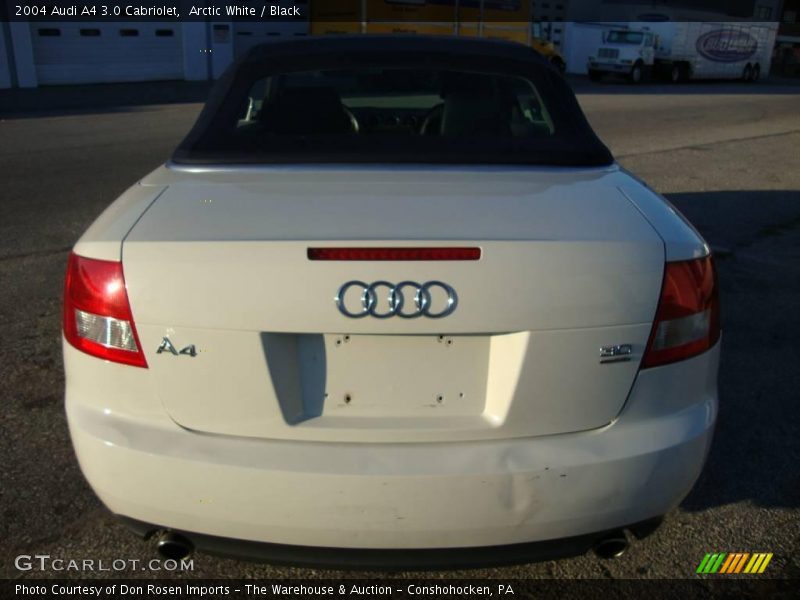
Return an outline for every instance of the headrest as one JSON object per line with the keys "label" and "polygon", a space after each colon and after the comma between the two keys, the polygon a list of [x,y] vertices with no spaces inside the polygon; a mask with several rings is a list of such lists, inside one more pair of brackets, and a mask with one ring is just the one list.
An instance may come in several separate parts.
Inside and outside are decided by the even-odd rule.
{"label": "headrest", "polygon": [[351,117],[343,105],[337,92],[333,88],[297,88],[285,90],[261,112],[260,118],[271,132],[282,134],[294,134],[298,135],[351,133],[355,130]]}
{"label": "headrest", "polygon": [[445,136],[484,135],[508,135],[510,131],[510,106],[489,89],[484,91],[459,91],[450,93],[445,97],[441,128],[441,134]]}

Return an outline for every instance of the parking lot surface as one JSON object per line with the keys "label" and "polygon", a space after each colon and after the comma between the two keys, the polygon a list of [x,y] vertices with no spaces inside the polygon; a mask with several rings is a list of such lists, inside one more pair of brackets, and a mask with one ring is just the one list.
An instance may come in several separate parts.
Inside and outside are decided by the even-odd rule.
{"label": "parking lot surface", "polygon": [[[438,573],[434,576],[657,578],[690,578],[706,552],[771,552],[776,555],[764,576],[800,578],[800,343],[800,88],[773,84],[695,84],[676,86],[593,85],[576,82],[580,102],[596,130],[622,164],[669,198],[695,224],[717,253],[722,293],[723,349],[720,382],[721,405],[717,433],[706,469],[692,493],[653,536],[633,545],[624,557],[610,561],[588,555],[572,559],[481,570]],[[0,383],[0,577],[77,576],[81,573],[20,572],[13,563],[19,554],[43,554],[70,559],[152,559],[154,546],[132,536],[106,511],[83,480],[70,444],[62,405],[63,383],[60,343],[61,288],[68,250],[91,221],[124,189],[164,161],[198,115],[199,103],[84,109],[79,114],[20,112],[0,117]],[[207,577],[354,577],[360,573],[278,567],[196,555],[193,575]],[[150,571],[93,573],[98,576],[162,576]]]}

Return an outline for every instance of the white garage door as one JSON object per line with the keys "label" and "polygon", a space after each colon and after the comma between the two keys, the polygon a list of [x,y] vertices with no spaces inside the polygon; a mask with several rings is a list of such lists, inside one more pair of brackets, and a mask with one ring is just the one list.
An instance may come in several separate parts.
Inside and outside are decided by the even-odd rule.
{"label": "white garage door", "polygon": [[307,35],[309,25],[305,22],[300,23],[277,21],[273,22],[234,22],[234,53],[237,58],[253,46],[264,43],[282,40],[293,37],[302,37]]}
{"label": "white garage door", "polygon": [[172,23],[67,23],[63,22],[45,23],[31,23],[33,51],[39,84],[93,83],[179,79],[183,79],[183,61],[180,24]]}

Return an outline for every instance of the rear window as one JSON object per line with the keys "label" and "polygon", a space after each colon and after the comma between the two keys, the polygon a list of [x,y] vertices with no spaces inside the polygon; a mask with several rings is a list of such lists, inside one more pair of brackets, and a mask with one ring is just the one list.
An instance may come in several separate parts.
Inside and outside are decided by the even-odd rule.
{"label": "rear window", "polygon": [[552,77],[558,77],[543,66],[532,69],[490,69],[459,65],[441,65],[431,59],[431,65],[385,64],[368,64],[334,68],[270,69],[244,65],[228,76],[229,81],[215,102],[210,101],[194,130],[172,157],[178,163],[248,163],[369,162],[561,164],[565,165],[608,164],[611,160],[607,150],[592,133],[566,85],[555,91]]}
{"label": "rear window", "polygon": [[271,141],[271,136],[441,136],[495,136],[531,137],[554,134],[554,125],[533,83],[525,78],[471,72],[418,69],[371,69],[312,71],[276,75],[259,80],[252,85],[238,115],[236,126],[223,133],[231,144]]}

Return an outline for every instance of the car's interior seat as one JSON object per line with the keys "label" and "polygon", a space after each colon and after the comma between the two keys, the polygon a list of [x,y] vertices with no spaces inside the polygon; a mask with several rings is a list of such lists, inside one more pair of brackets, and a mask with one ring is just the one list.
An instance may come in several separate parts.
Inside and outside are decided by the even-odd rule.
{"label": "car's interior seat", "polygon": [[444,103],[439,103],[430,109],[424,117],[418,133],[424,136],[440,135],[441,131],[441,121]]}
{"label": "car's interior seat", "polygon": [[297,88],[284,90],[259,113],[259,119],[264,125],[266,130],[272,133],[292,135],[344,134],[358,133],[358,123],[355,117],[342,103],[338,93],[333,88]]}
{"label": "car's interior seat", "polygon": [[447,95],[444,100],[441,118],[441,136],[485,135],[502,136],[510,135],[510,124],[511,120],[510,107],[499,95],[490,90],[472,90],[468,91],[456,91]]}

